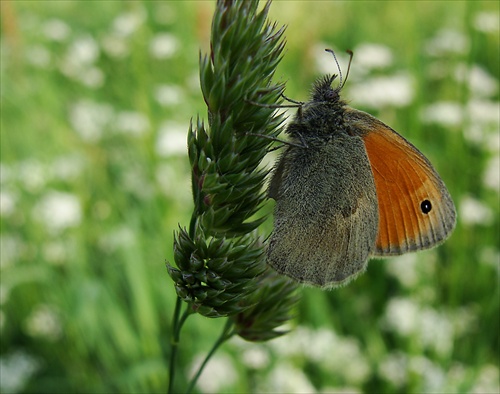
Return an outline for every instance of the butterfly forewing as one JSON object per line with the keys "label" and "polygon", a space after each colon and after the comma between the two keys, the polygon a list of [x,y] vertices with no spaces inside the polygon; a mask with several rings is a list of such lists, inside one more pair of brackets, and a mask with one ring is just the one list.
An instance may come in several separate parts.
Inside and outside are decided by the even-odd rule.
{"label": "butterfly forewing", "polygon": [[379,211],[379,224],[374,255],[395,255],[432,247],[444,241],[454,228],[456,215],[454,206],[448,191],[432,165],[418,149],[389,127],[367,113],[349,108],[345,112],[353,133],[362,136],[370,162],[376,186]]}

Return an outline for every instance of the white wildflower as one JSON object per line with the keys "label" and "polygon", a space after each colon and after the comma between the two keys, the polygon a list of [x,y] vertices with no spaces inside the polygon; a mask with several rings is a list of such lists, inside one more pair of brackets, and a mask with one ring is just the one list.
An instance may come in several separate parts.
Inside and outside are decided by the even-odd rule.
{"label": "white wildflower", "polygon": [[178,86],[172,85],[160,85],[155,89],[154,96],[157,102],[161,105],[166,107],[167,106],[178,104],[182,101],[183,97],[183,93],[182,89]]}
{"label": "white wildflower", "polygon": [[61,338],[63,330],[59,314],[54,306],[46,304],[41,304],[28,316],[25,325],[25,329],[28,334],[33,337],[42,338],[52,342],[54,342]]}
{"label": "white wildflower", "polygon": [[469,67],[469,65],[465,63],[461,63],[454,69],[454,77],[459,82],[465,83],[468,87],[472,97],[494,97],[498,91],[498,79],[493,76],[485,70],[482,66],[475,64]]}
{"label": "white wildflower", "polygon": [[391,76],[375,77],[356,84],[349,85],[349,91],[347,95],[353,102],[357,106],[364,106],[379,109],[389,106],[402,107],[409,105],[413,101],[414,93],[413,82],[409,75],[402,74]]}
{"label": "white wildflower", "polygon": [[0,391],[4,393],[9,393],[14,394],[22,391],[29,381],[31,377],[40,367],[40,363],[31,355],[22,351],[15,351],[17,352],[7,355],[0,356]]}
{"label": "white wildflower", "polygon": [[439,30],[435,37],[431,38],[426,44],[426,51],[429,55],[441,57],[451,53],[464,54],[468,52],[470,44],[468,37],[458,30],[446,29]]}
{"label": "white wildflower", "polygon": [[109,125],[114,116],[114,112],[111,105],[98,103],[88,100],[82,100],[71,106],[69,118],[70,123],[74,129],[85,142],[97,142],[102,138],[104,131]]}
{"label": "white wildflower", "polygon": [[159,33],[153,37],[150,43],[150,51],[153,57],[160,59],[165,59],[170,58],[178,52],[179,44],[178,39],[173,35],[169,33]]}
{"label": "white wildflower", "polygon": [[494,33],[500,31],[500,15],[496,12],[492,12],[482,11],[474,15],[473,24],[474,28],[479,31],[487,33]]}
{"label": "white wildflower", "polygon": [[[223,353],[217,353],[211,358],[209,363],[205,367],[197,382],[197,386],[202,392],[211,393],[221,392],[232,385],[237,381],[237,374],[234,367],[234,363],[230,358],[230,357]],[[203,357],[197,356],[190,369],[191,371],[190,375],[194,376],[202,362]]]}
{"label": "white wildflower", "polygon": [[14,213],[18,198],[17,193],[13,192],[14,191],[4,188],[0,192],[0,215],[4,217],[12,215]]}
{"label": "white wildflower", "polygon": [[380,376],[395,386],[400,387],[406,384],[408,378],[407,367],[408,361],[408,357],[404,353],[400,352],[390,353],[384,356],[384,357],[378,365],[378,371]]}
{"label": "white wildflower", "polygon": [[33,212],[35,219],[41,222],[46,226],[48,230],[54,233],[58,233],[66,229],[79,226],[82,219],[82,210],[79,199],[76,195],[64,192],[54,191],[49,191],[35,206]]}
{"label": "white wildflower", "polygon": [[127,40],[121,36],[115,33],[109,33],[104,35],[102,39],[102,47],[106,54],[113,58],[123,58],[129,55],[130,51],[129,44]]}
{"label": "white wildflower", "polygon": [[187,152],[187,133],[186,126],[172,121],[167,121],[160,125],[160,127],[156,143],[156,151],[159,156],[164,157],[175,155],[185,155]]}
{"label": "white wildflower", "polygon": [[434,102],[421,110],[420,117],[423,123],[432,124],[432,123],[441,125],[446,127],[453,126],[460,126],[463,121],[463,114],[464,110],[462,105],[457,102],[451,102],[443,101],[441,102]]}
{"label": "white wildflower", "polygon": [[391,49],[388,47],[380,44],[368,43],[359,44],[354,50],[353,65],[357,71],[358,66],[366,71],[388,67],[393,64],[393,55]]}
{"label": "white wildflower", "polygon": [[43,24],[42,29],[44,35],[50,40],[60,42],[65,41],[69,36],[71,32],[71,29],[68,24],[64,21],[60,19],[55,19],[55,18],[47,21]]}
{"label": "white wildflower", "polygon": [[500,193],[500,156],[496,155],[489,160],[486,166],[483,176],[483,181],[486,187]]}
{"label": "white wildflower", "polygon": [[463,224],[470,225],[487,225],[491,224],[494,219],[494,215],[491,209],[486,205],[480,201],[470,196],[464,196],[461,200],[459,205],[460,219]]}
{"label": "white wildflower", "polygon": [[500,393],[500,373],[499,369],[497,365],[490,364],[482,365],[479,374],[479,375],[474,383],[474,386],[468,391],[473,394],[496,393]]}
{"label": "white wildflower", "polygon": [[132,111],[123,111],[116,114],[116,127],[117,131],[127,134],[138,136],[145,134],[148,130],[150,126],[149,119],[143,114],[138,112]]}
{"label": "white wildflower", "polygon": [[142,7],[138,8],[134,7],[133,11],[126,12],[119,15],[114,19],[113,24],[113,32],[120,37],[126,37],[130,36],[136,32],[144,23],[147,17],[145,9]]}
{"label": "white wildflower", "polygon": [[316,389],[302,370],[283,360],[273,369],[271,371],[268,377],[266,387],[260,387],[259,392],[282,393],[315,393]]}

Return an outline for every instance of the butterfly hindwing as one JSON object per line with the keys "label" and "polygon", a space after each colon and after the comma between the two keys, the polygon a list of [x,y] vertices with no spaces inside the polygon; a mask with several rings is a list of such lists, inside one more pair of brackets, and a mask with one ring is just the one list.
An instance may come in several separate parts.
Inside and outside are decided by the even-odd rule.
{"label": "butterfly hindwing", "polygon": [[279,160],[269,187],[270,196],[276,200],[274,230],[269,242],[268,261],[277,271],[301,282],[323,287],[331,287],[348,281],[364,271],[367,259],[373,250],[377,233],[378,213],[375,186],[362,139],[344,134],[340,134],[316,145],[312,142],[305,148],[289,146]]}

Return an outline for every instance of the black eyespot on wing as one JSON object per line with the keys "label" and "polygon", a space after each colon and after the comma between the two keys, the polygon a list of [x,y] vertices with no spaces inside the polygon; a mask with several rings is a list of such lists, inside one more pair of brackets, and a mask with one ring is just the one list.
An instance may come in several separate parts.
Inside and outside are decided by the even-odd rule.
{"label": "black eyespot on wing", "polygon": [[427,200],[422,201],[420,206],[421,208],[422,213],[427,214],[432,210],[432,205],[430,201],[426,199]]}

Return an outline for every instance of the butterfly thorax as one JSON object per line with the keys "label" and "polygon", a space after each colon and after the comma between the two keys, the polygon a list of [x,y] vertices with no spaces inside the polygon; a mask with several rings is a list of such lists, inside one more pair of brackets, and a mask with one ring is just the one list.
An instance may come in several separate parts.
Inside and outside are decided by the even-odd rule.
{"label": "butterfly thorax", "polygon": [[340,87],[332,88],[331,84],[337,75],[331,75],[320,79],[314,84],[310,101],[309,101],[299,108],[298,112],[293,121],[287,129],[287,133],[294,137],[304,141],[315,140],[327,140],[335,134],[346,132],[344,117],[346,103],[340,97]]}

